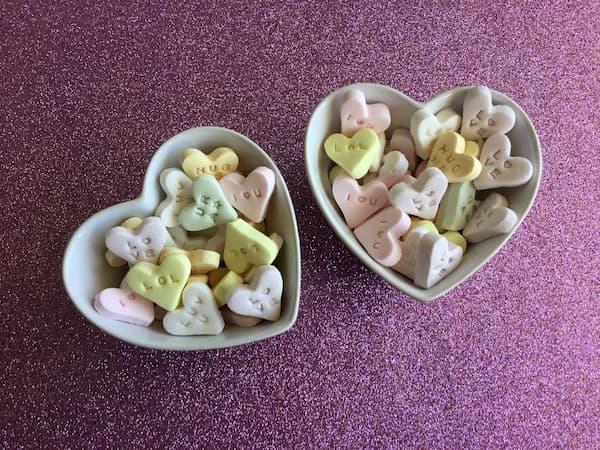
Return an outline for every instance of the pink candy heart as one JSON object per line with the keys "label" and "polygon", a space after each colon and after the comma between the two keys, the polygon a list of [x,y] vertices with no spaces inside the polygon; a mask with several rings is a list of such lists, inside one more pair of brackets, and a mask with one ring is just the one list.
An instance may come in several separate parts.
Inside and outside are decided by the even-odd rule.
{"label": "pink candy heart", "polygon": [[108,318],[132,324],[144,326],[148,326],[154,321],[154,304],[145,298],[140,296],[127,287],[119,288],[106,288],[94,297],[94,308],[102,315]]}
{"label": "pink candy heart", "polygon": [[373,104],[367,105],[364,93],[359,90],[351,90],[344,95],[340,108],[341,112],[341,128],[342,132],[345,136],[350,137],[357,131],[363,128],[370,128],[378,134],[383,133],[390,126],[391,118],[389,107],[382,103]]}
{"label": "pink candy heart", "polygon": [[356,180],[349,176],[342,174],[335,178],[332,188],[332,192],[335,200],[342,212],[348,226],[353,229],[382,208],[388,203],[388,191],[386,186],[383,182],[375,180],[364,185],[360,186]]}
{"label": "pink candy heart", "polygon": [[275,187],[275,176],[272,170],[266,167],[257,167],[245,177],[237,173],[232,173],[227,175],[220,179],[219,183],[223,191],[233,207],[253,222],[258,223],[263,221],[266,213],[268,204]]}

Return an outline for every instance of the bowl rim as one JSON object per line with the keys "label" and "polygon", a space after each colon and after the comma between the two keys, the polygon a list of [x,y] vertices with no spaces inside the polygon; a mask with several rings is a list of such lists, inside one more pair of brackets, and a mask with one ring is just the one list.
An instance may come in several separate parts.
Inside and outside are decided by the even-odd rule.
{"label": "bowl rim", "polygon": [[[95,213],[84,221],[71,236],[64,252],[62,263],[62,276],[64,288],[70,299],[82,316],[103,332],[121,341],[140,347],[166,351],[200,351],[234,347],[257,342],[279,335],[289,330],[296,322],[300,304],[301,280],[301,257],[300,238],[294,205],[284,178],[274,160],[257,144],[245,135],[227,128],[215,126],[199,126],[184,130],[172,136],[160,144],[151,157],[144,172],[144,178],[141,191],[137,197],[108,207]],[[112,329],[105,328],[98,319],[101,315],[91,315],[82,309],[71,289],[68,274],[69,261],[74,257],[75,247],[84,229],[88,227],[99,215],[113,208],[123,208],[129,205],[145,199],[156,181],[147,176],[148,169],[171,142],[180,139],[183,135],[201,132],[216,132],[214,131],[232,135],[240,139],[259,153],[262,157],[271,162],[277,176],[282,180],[283,194],[286,203],[289,207],[294,233],[293,251],[298,255],[296,269],[290,274],[296,278],[298,287],[289,303],[293,304],[292,314],[288,322],[281,322],[280,327],[274,328],[248,340],[240,339],[232,339],[212,346],[194,345],[186,345],[191,339],[184,339],[179,346],[160,345],[118,333]],[[204,336],[186,336],[183,338],[198,338],[192,342],[202,344]],[[166,334],[170,338],[176,339],[180,337]],[[287,241],[285,245],[293,245]]]}
{"label": "bowl rim", "polygon": [[[538,169],[533,171],[532,179],[528,182],[533,183],[532,194],[528,200],[522,214],[510,232],[500,236],[502,240],[496,248],[480,261],[474,265],[466,275],[456,283],[442,289],[434,289],[435,285],[428,289],[419,288],[410,280],[399,273],[381,265],[373,260],[347,229],[342,228],[335,219],[335,215],[340,216],[335,208],[327,208],[325,201],[327,194],[320,186],[318,171],[313,171],[313,165],[319,167],[309,158],[311,152],[308,145],[309,134],[318,112],[342,93],[354,89],[377,89],[399,97],[411,104],[417,109],[425,109],[434,113],[439,112],[430,110],[429,105],[445,101],[458,95],[464,94],[476,85],[458,87],[444,91],[423,102],[416,101],[400,91],[390,86],[374,83],[356,83],[343,86],[331,92],[319,102],[312,112],[304,133],[304,146],[305,170],[313,197],[326,220],[335,233],[351,252],[368,268],[373,271],[389,285],[413,298],[422,302],[430,302],[443,296],[467,280],[496,254],[507,242],[520,226],[522,222],[528,214],[538,193],[543,169],[543,159],[538,135],[529,116],[525,112],[514,100],[502,93],[489,88],[493,101],[507,104],[526,119],[524,124],[533,138],[534,146],[533,152],[538,158]],[[345,224],[342,217],[341,221]]]}

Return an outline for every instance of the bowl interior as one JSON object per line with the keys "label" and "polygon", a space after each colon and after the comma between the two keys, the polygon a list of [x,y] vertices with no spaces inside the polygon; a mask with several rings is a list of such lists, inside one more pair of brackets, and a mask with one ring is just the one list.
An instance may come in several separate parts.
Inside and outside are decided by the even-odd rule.
{"label": "bowl interior", "polygon": [[362,262],[396,288],[419,300],[430,301],[449,291],[467,278],[499,250],[517,228],[531,207],[540,183],[542,162],[539,142],[535,130],[528,117],[518,105],[508,97],[492,90],[493,103],[509,105],[516,113],[516,125],[508,134],[512,144],[512,156],[524,156],[533,163],[534,173],[532,179],[526,184],[519,187],[478,192],[478,198],[485,198],[488,192],[496,191],[506,196],[510,207],[518,215],[518,222],[512,232],[469,246],[459,267],[429,290],[416,287],[411,280],[398,273],[375,262],[356,239],[352,231],[346,224],[334,201],[327,173],[333,165],[323,150],[323,143],[327,136],[340,131],[340,105],[344,93],[352,89],[359,89],[364,92],[368,103],[382,102],[388,105],[391,111],[392,123],[387,132],[391,132],[398,127],[410,128],[410,118],[417,109],[424,108],[434,113],[450,106],[462,116],[462,104],[469,87],[458,88],[444,93],[422,104],[389,87],[375,84],[356,84],[337,90],[324,99],[315,109],[311,117],[306,131],[305,144],[305,161],[307,174],[314,198],[326,219],[339,237]]}
{"label": "bowl interior", "polygon": [[[201,127],[185,131],[171,138],[161,146],[152,158],[146,172],[142,194],[137,199],[116,205],[99,212],[87,220],[74,234],[68,245],[63,262],[63,276],[66,289],[75,305],[88,320],[111,335],[128,342],[145,347],[173,350],[198,350],[233,346],[255,341],[276,335],[290,328],[295,321],[298,313],[300,285],[300,255],[298,231],[292,202],[283,178],[274,163],[264,151],[249,139],[238,133],[218,127]],[[165,332],[160,322],[156,321],[149,327],[142,327],[107,319],[96,312],[92,304],[94,296],[103,289],[109,287],[118,287],[127,270],[111,268],[104,259],[104,238],[106,231],[132,216],[150,216],[164,196],[158,180],[162,170],[171,167],[179,167],[179,156],[184,149],[194,147],[208,152],[219,146],[229,146],[235,150],[240,160],[239,170],[246,174],[256,166],[267,166],[275,172],[276,186],[265,221],[269,232],[276,232],[284,238],[284,244],[274,264],[280,269],[284,282],[281,317],[273,323],[264,321],[254,328],[243,328],[227,325],[224,332],[216,336],[172,336]]]}

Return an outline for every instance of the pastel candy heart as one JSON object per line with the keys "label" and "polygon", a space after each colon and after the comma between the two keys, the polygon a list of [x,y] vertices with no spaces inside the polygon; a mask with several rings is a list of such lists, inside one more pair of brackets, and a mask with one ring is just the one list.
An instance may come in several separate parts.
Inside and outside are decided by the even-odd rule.
{"label": "pastel candy heart", "polygon": [[[112,267],[120,267],[126,265],[127,261],[114,254],[111,250],[106,250],[105,254],[105,258],[108,263]],[[120,226],[128,229],[132,231],[136,230],[141,223],[142,219],[138,217],[132,217],[123,221]]]}
{"label": "pastel candy heart", "polygon": [[189,205],[182,209],[179,215],[179,220],[182,227],[189,231],[198,231],[214,227],[221,224],[229,223],[237,218],[237,214],[235,210],[227,200],[218,182],[214,176],[207,174],[202,174],[195,179],[192,188],[195,204]]}
{"label": "pastel candy heart", "polygon": [[369,168],[369,172],[377,172],[381,165],[384,154],[386,143],[386,138],[384,133],[380,133],[378,136],[380,145],[379,146],[379,150],[376,157],[371,164]]}
{"label": "pastel candy heart", "polygon": [[409,129],[403,128],[396,128],[394,131],[390,140],[388,148],[386,149],[386,153],[390,151],[400,151],[406,158],[408,162],[408,169],[412,172],[416,167],[417,161],[415,145]]}
{"label": "pastel candy heart", "polygon": [[439,233],[439,232],[434,223],[428,220],[423,220],[412,216],[410,226],[408,230],[404,234],[402,237],[402,240],[406,240],[409,234],[418,228],[423,229],[428,232]]}
{"label": "pastel candy heart", "polygon": [[225,245],[223,258],[226,265],[229,269],[239,274],[243,273],[252,265],[268,265],[272,263],[278,254],[279,248],[277,244],[271,239],[241,219],[237,219],[227,225],[225,237]]}
{"label": "pastel candy heart", "polygon": [[511,144],[509,138],[503,134],[494,134],[486,140],[481,151],[480,160],[482,164],[482,170],[480,174],[474,181],[475,188],[479,190],[503,187],[510,187],[522,185],[528,182],[533,174],[533,168],[531,162],[525,158],[521,157],[511,157]]}
{"label": "pastel candy heart", "polygon": [[517,216],[514,211],[508,208],[508,203],[505,197],[498,193],[490,193],[481,204],[463,230],[463,236],[471,243],[477,243],[498,235],[509,232],[515,225],[517,221]]}
{"label": "pastel candy heart", "polygon": [[476,157],[464,153],[465,147],[465,141],[463,137],[457,133],[453,132],[447,132],[440,135],[435,142],[428,162],[426,167],[437,167],[442,171],[450,183],[456,183],[470,181],[476,178],[481,172],[481,164]]}
{"label": "pastel candy heart", "polygon": [[462,183],[454,183],[450,184],[441,201],[435,220],[435,224],[439,229],[456,231],[462,230],[473,215],[477,204],[475,197],[476,193],[472,182],[466,182]]}
{"label": "pastel candy heart", "polygon": [[200,150],[191,148],[184,151],[180,158],[181,165],[185,173],[193,180],[203,174],[209,174],[214,176],[219,179],[228,174],[237,170],[239,162],[237,154],[230,147],[220,147],[213,150],[208,156]]}
{"label": "pastel candy heart", "polygon": [[245,177],[238,174],[230,174],[223,177],[219,182],[222,189],[232,206],[249,219],[254,222],[263,222],[266,213],[269,201],[274,191],[275,185],[275,176],[272,170],[266,167],[257,167]]}
{"label": "pastel candy heart", "polygon": [[130,269],[126,276],[126,281],[128,285],[133,291],[157,304],[168,311],[172,311],[177,307],[183,290],[191,271],[191,266],[190,262],[186,256],[181,254],[174,254],[168,256],[158,265],[146,262],[139,262]]}
{"label": "pastel candy heart", "polygon": [[351,90],[344,95],[340,108],[342,134],[348,137],[352,136],[359,130],[365,128],[371,129],[378,134],[385,132],[390,125],[391,121],[390,111],[387,105],[382,103],[370,104],[366,104],[366,98],[363,92],[359,90]]}
{"label": "pastel candy heart", "polygon": [[408,234],[400,245],[401,247],[401,258],[393,265],[390,268],[395,271],[400,273],[413,281],[415,276],[416,259],[418,244],[422,236],[431,231],[424,227],[414,227]]}
{"label": "pastel candy heart", "polygon": [[161,186],[166,194],[166,198],[161,202],[155,211],[155,213],[163,222],[166,227],[175,227],[179,225],[178,215],[183,208],[190,203],[194,202],[193,194],[191,189],[192,181],[186,174],[179,170],[174,168],[170,168],[164,170],[161,174],[159,180]]}
{"label": "pastel candy heart", "polygon": [[339,166],[335,165],[336,166],[333,166],[329,172],[328,177],[331,184],[333,185],[334,180],[340,175],[345,174],[345,175],[350,176],[344,169]]}
{"label": "pastel candy heart", "polygon": [[356,179],[362,178],[368,171],[371,165],[380,152],[380,143],[379,138],[373,130],[367,128],[363,128],[355,133],[351,138],[339,133],[330,135],[324,142],[324,146],[327,156],[345,170],[349,174]]}
{"label": "pastel candy heart", "polygon": [[361,186],[356,180],[347,175],[340,175],[334,181],[332,188],[333,196],[343,214],[347,224],[350,228],[354,228],[359,225],[372,215],[384,207],[388,201],[388,191],[384,183],[375,180]]}
{"label": "pastel candy heart", "polygon": [[398,151],[392,151],[383,156],[383,163],[377,174],[368,174],[364,179],[363,183],[367,183],[374,180],[377,180],[384,183],[388,188],[399,182],[403,176],[407,173],[408,167],[408,162],[404,154]]}
{"label": "pastel candy heart", "polygon": [[448,184],[447,180],[443,173],[435,167],[431,167],[424,170],[414,183],[409,184],[399,183],[392,187],[389,191],[389,197],[392,204],[396,207],[401,209],[408,214],[416,216],[425,219],[434,219],[440,202],[447,188]]}
{"label": "pastel candy heart", "polygon": [[354,234],[370,256],[384,266],[391,266],[397,263],[401,256],[400,238],[410,226],[410,218],[401,210],[394,207],[389,207],[380,211],[366,221],[354,230]]}
{"label": "pastel candy heart", "polygon": [[426,161],[430,156],[431,150],[436,139],[442,134],[449,131],[459,131],[461,123],[461,116],[450,108],[446,108],[434,114],[425,109],[418,110],[412,115],[410,123],[410,132],[414,141],[416,154]]}
{"label": "pastel candy heart", "polygon": [[444,237],[450,242],[458,246],[462,249],[463,253],[463,255],[466,250],[467,246],[467,242],[466,240],[460,232],[456,231],[447,231],[442,234],[443,238]]}
{"label": "pastel candy heart", "polygon": [[204,274],[216,269],[219,265],[220,261],[220,254],[214,251],[202,249],[191,250],[189,251],[173,247],[165,247],[161,252],[158,260],[160,264],[167,256],[174,254],[181,254],[187,257],[191,265],[191,274]]}
{"label": "pastel candy heart", "polygon": [[241,276],[236,273],[232,271],[228,271],[219,281],[213,288],[212,290],[218,306],[221,307],[227,303],[226,298],[226,293],[231,289],[236,286],[243,284],[244,280]]}
{"label": "pastel candy heart", "polygon": [[465,97],[463,107],[463,118],[461,130],[462,136],[467,139],[472,139],[487,138],[496,133],[504,134],[511,130],[515,124],[516,119],[514,110],[506,105],[493,105],[490,91],[487,87],[480,86],[472,88],[468,91]]}
{"label": "pastel candy heart", "polygon": [[264,265],[256,268],[251,278],[249,285],[242,285],[234,287],[227,292],[226,297],[227,306],[232,311],[240,315],[255,317],[272,321],[279,319],[281,308],[281,300],[283,289],[283,280],[280,272],[276,267],[269,265]]}
{"label": "pastel candy heart", "polygon": [[93,306],[102,315],[111,319],[120,321],[136,325],[148,326],[154,321],[155,312],[153,303],[137,294],[127,287],[109,288],[103,290],[95,296]]}
{"label": "pastel candy heart", "polygon": [[217,335],[223,331],[225,324],[222,316],[217,306],[211,291],[205,283],[199,282],[187,285],[182,295],[183,307],[177,309],[166,314],[163,319],[163,327],[169,334],[176,335]]}
{"label": "pastel candy heart", "polygon": [[417,246],[414,283],[418,286],[428,289],[444,278],[456,268],[462,259],[463,252],[460,247],[450,242],[444,237],[435,233],[425,233],[420,239]]}
{"label": "pastel candy heart", "polygon": [[117,256],[132,264],[142,261],[156,262],[167,238],[167,231],[164,225],[160,219],[156,217],[147,217],[136,230],[131,230],[124,227],[116,227],[109,230],[106,235],[105,240],[106,247]]}

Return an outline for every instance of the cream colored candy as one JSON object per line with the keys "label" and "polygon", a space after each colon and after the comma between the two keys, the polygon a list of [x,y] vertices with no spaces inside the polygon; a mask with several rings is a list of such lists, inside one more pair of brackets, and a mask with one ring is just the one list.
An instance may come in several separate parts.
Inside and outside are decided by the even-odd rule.
{"label": "cream colored candy", "polygon": [[439,233],[439,232],[434,223],[428,220],[423,220],[415,217],[411,218],[411,223],[409,228],[402,237],[402,240],[406,240],[408,236],[411,232],[417,228],[422,228],[428,232]]}
{"label": "cream colored candy", "polygon": [[267,265],[259,266],[254,272],[251,281],[248,285],[239,285],[228,290],[226,296],[226,302],[229,309],[238,314],[245,316],[257,317],[263,319],[274,321],[279,318],[281,309],[281,301],[283,289],[283,280],[280,272],[275,266]]}
{"label": "cream colored candy", "polygon": [[487,87],[480,86],[472,88],[468,91],[465,97],[463,107],[463,117],[461,131],[462,136],[467,139],[472,139],[487,138],[496,133],[504,134],[511,130],[515,124],[516,118],[514,111],[507,105],[493,106],[491,92]]}
{"label": "cream colored candy", "polygon": [[408,214],[416,216],[425,219],[434,219],[440,202],[447,188],[448,184],[445,176],[438,168],[430,167],[425,170],[416,181],[410,184],[399,183],[394,186],[389,190],[389,197],[392,204],[396,207],[401,209]]}
{"label": "cream colored candy", "polygon": [[408,163],[408,168],[411,173],[415,170],[417,163],[417,157],[414,142],[409,129],[403,128],[399,128],[394,131],[390,140],[388,148],[386,149],[386,153],[393,151],[399,151],[405,156]]}
{"label": "cream colored candy", "polygon": [[161,219],[166,227],[174,227],[179,225],[178,215],[183,208],[187,205],[194,202],[191,187],[193,182],[186,174],[179,170],[174,168],[164,169],[161,173],[159,180],[161,186],[167,197],[160,203],[154,214]]}
{"label": "cream colored candy", "polygon": [[509,232],[516,224],[518,219],[516,213],[508,208],[508,203],[505,197],[498,193],[493,192],[483,201],[471,219],[467,224],[463,231],[463,236],[471,243],[477,243],[495,236]]}
{"label": "cream colored candy", "polygon": [[209,174],[214,176],[217,180],[228,174],[236,171],[239,163],[238,157],[232,149],[228,147],[219,147],[214,150],[208,155],[197,149],[188,149],[183,152],[180,159],[183,170],[192,180],[203,174]]}
{"label": "cream colored candy", "polygon": [[159,263],[163,261],[168,256],[174,254],[181,254],[186,256],[190,262],[191,266],[191,273],[195,275],[201,274],[205,274],[219,267],[220,259],[220,254],[216,252],[203,249],[200,249],[188,251],[174,247],[165,247],[160,254],[159,259]]}
{"label": "cream colored candy", "polygon": [[383,162],[377,174],[372,173],[367,175],[363,180],[363,184],[376,180],[385,184],[388,188],[399,182],[407,172],[408,168],[408,162],[404,154],[398,151],[392,151],[383,156]]}
{"label": "cream colored candy", "polygon": [[459,131],[461,124],[461,116],[449,107],[434,114],[424,109],[416,111],[411,117],[410,130],[411,135],[414,141],[416,153],[421,159],[426,160],[430,157],[430,153],[434,143],[439,136],[444,133],[450,131]]}
{"label": "cream colored candy", "polygon": [[435,233],[425,233],[420,239],[417,246],[414,283],[418,286],[428,289],[439,282],[453,271],[461,261],[463,252],[461,248],[450,242],[446,238]]}
{"label": "cream colored candy", "polygon": [[167,231],[160,219],[156,217],[148,217],[133,231],[124,227],[116,227],[109,230],[106,235],[105,242],[107,248],[117,256],[132,264],[141,261],[148,261],[153,263],[157,261],[159,254],[163,247],[167,237]]}
{"label": "cream colored candy", "polygon": [[[105,258],[108,263],[111,267],[119,267],[123,266],[127,264],[126,260],[116,255],[108,249],[105,253]],[[122,222],[120,226],[128,229],[134,231],[141,223],[143,219],[139,217],[130,217]]]}

